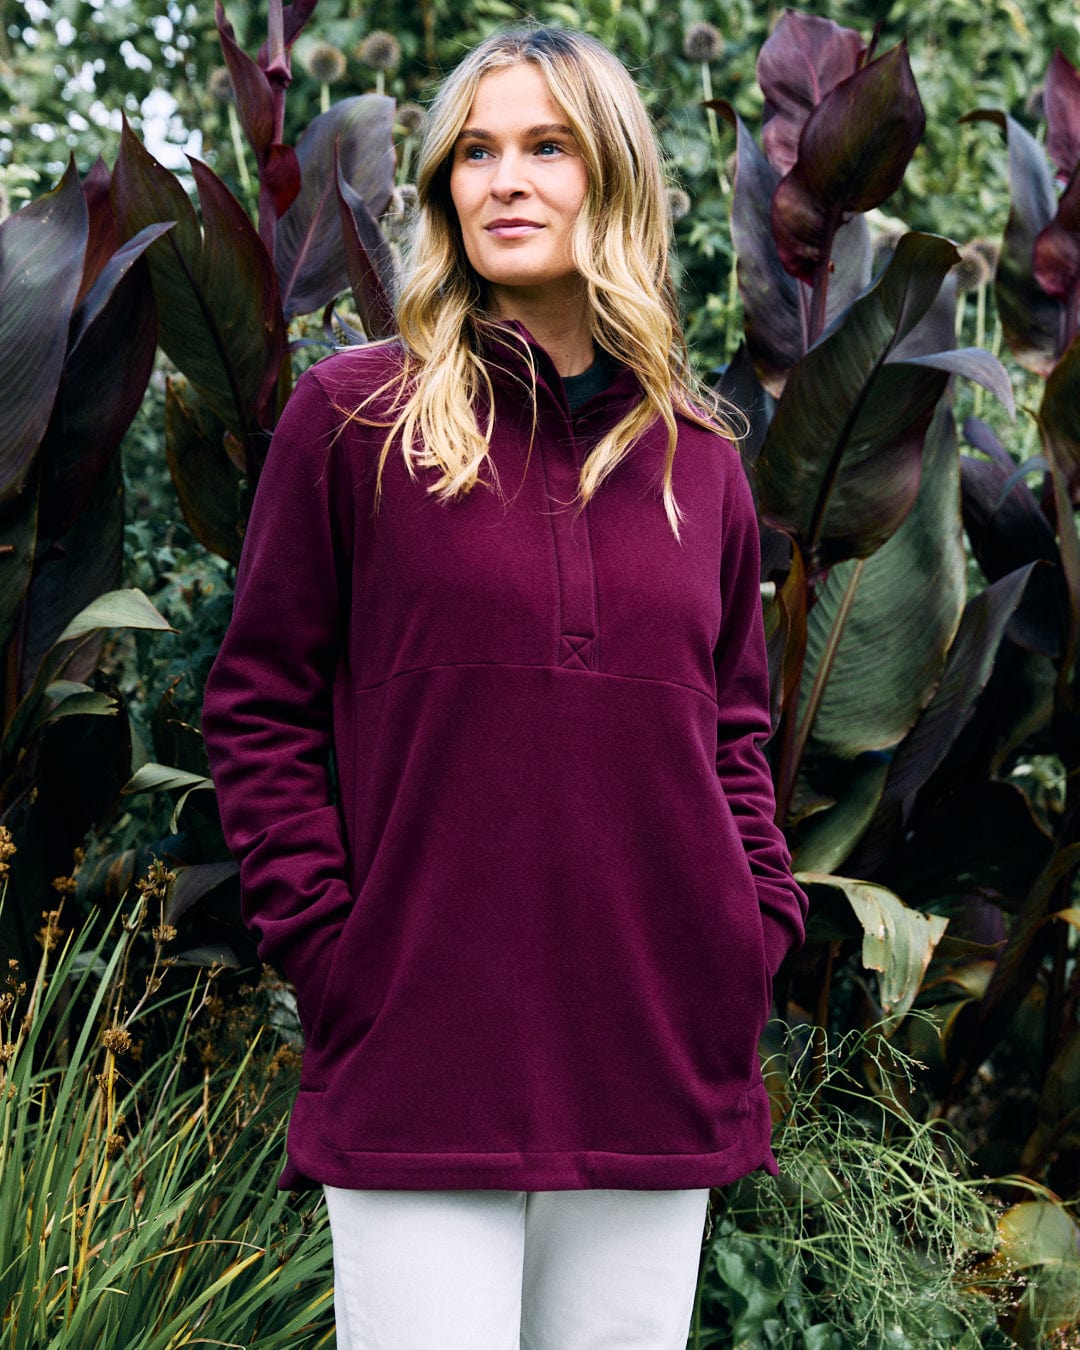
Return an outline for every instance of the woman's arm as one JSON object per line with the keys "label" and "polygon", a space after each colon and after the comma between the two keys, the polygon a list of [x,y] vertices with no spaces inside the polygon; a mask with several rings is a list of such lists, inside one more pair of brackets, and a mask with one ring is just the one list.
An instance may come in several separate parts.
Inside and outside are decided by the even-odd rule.
{"label": "woman's arm", "polygon": [[807,900],[792,878],[789,855],[783,835],[775,823],[775,802],[770,772],[761,747],[770,734],[769,682],[759,586],[759,535],[752,497],[740,466],[731,474],[731,500],[725,523],[722,560],[722,628],[714,656],[717,686],[718,714],[716,766],[757,885],[769,972],[774,975],[786,953],[803,941]]}
{"label": "woman's arm", "polygon": [[[297,988],[302,1013],[312,1014],[334,941],[349,906],[344,837],[338,809],[332,801],[328,762],[332,744],[332,690],[349,609],[352,489],[338,415],[314,371],[301,378],[276,430],[255,498],[238,571],[233,618],[207,682],[202,719],[226,840],[240,863],[243,916],[257,936],[260,959],[280,966]],[[305,991],[314,991],[307,1009]]]}

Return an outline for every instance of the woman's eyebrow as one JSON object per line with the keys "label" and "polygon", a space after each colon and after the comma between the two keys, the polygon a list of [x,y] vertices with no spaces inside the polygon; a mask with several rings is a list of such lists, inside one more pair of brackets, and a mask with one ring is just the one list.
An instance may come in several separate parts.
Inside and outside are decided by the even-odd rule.
{"label": "woman's eyebrow", "polygon": [[[573,135],[571,128],[564,124],[556,123],[536,124],[524,130],[524,139],[533,139],[541,136],[554,134]],[[469,139],[485,141],[494,141],[494,134],[481,128],[475,128],[465,127],[458,133],[458,140]]]}

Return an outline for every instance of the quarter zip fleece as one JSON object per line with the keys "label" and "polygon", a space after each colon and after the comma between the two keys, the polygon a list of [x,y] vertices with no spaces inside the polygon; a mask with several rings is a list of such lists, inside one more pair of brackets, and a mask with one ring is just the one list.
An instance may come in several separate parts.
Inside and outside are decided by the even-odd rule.
{"label": "quarter zip fleece", "polygon": [[680,422],[673,485],[685,518],[676,542],[660,500],[665,431],[649,431],[583,509],[575,501],[582,460],[641,395],[628,370],[573,414],[549,355],[533,343],[537,404],[519,330],[490,338],[484,353],[496,399],[490,482],[445,504],[391,451],[375,510],[376,465],[385,430],[346,416],[401,368],[396,343],[347,350],[302,376],[277,430],[256,496],[238,575],[234,616],[207,685],[203,722],[227,837],[241,865],[244,910],[264,960],[278,964],[294,984],[306,1039],[300,1088],[290,1123],[284,1186],[441,1189],[689,1188],[724,1184],[759,1166],[774,1168],[756,1046],[770,1007],[770,977],[801,934],[806,901],[792,880],[761,746],[769,727],[756,520],[740,460],[730,443],[687,421]]}

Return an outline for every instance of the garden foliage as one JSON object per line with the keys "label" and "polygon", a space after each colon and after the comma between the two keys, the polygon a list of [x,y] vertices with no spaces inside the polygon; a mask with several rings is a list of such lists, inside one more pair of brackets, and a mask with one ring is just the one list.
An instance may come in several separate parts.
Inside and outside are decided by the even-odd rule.
{"label": "garden foliage", "polygon": [[[744,452],[761,509],[766,624],[774,682],[773,762],[779,814],[812,905],[807,946],[780,972],[776,1001],[800,1048],[773,1057],[770,1079],[789,1174],[827,1187],[818,1197],[746,1187],[722,1218],[697,1327],[700,1345],[737,1330],[756,1345],[919,1344],[911,1325],[879,1303],[826,1315],[860,1195],[865,1158],[944,1199],[951,1182],[928,1180],[940,1122],[952,1121],[985,1171],[1018,1174],[984,1278],[1022,1293],[992,1336],[969,1304],[937,1298],[935,1344],[1032,1344],[1069,1324],[1080,1261],[1069,1202],[1080,1196],[1080,907],[1074,899],[1080,835],[1080,75],[1061,50],[1048,62],[1042,139],[1005,108],[968,105],[959,136],[967,162],[989,172],[1000,159],[1008,205],[1001,240],[952,240],[933,230],[929,189],[948,136],[927,117],[921,52],[818,16],[785,11],[761,42],[743,5],[731,10],[744,77],[714,98],[710,70],[725,50],[718,30],[698,20],[676,52],[650,10],[607,9],[598,1],[592,25],[620,50],[643,53],[654,39],[695,117],[712,189],[678,226],[685,286],[710,289],[690,324],[723,393],[748,414]],[[199,732],[173,683],[152,690],[145,748],[124,713],[114,633],[169,629],[169,615],[123,583],[122,443],[163,354],[163,456],[192,545],[217,559],[215,577],[238,560],[250,495],[297,369],[334,341],[388,335],[416,109],[396,108],[383,78],[443,42],[432,11],[421,33],[369,34],[365,51],[377,90],[330,99],[343,67],[306,32],[316,0],[270,1],[265,43],[215,4],[213,26],[227,77],[228,175],[192,159],[189,179],[164,168],[125,122],[110,167],[100,159],[0,221],[0,637],[5,649],[0,819],[14,840],[0,945],[29,970],[43,913],[76,887],[79,911],[128,899],[150,851],[171,859],[161,924],[188,961],[242,966],[251,956],[237,923],[236,870],[224,852]],[[65,1001],[117,999],[117,957],[103,949],[35,985],[37,1040],[19,1051],[24,1073],[38,1073],[70,1032]],[[955,1276],[986,1235],[957,1219],[955,1249],[884,1201],[874,1212],[909,1261]],[[296,51],[319,82],[318,108],[301,124],[287,102]],[[666,144],[687,143],[671,93],[648,97]],[[838,1077],[825,1046],[854,1028],[857,1048]],[[168,795],[169,824],[138,811],[147,794]],[[0,1307],[25,1319],[30,1277]],[[745,1309],[730,1295],[735,1271],[750,1295]],[[35,1317],[52,1317],[56,1293],[42,1294]],[[974,344],[959,344],[975,307]],[[920,1060],[915,1075],[882,1068]]]}

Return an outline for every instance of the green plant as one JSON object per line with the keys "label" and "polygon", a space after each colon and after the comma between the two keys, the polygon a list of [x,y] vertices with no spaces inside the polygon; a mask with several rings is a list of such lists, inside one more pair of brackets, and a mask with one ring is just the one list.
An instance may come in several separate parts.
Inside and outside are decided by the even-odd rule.
{"label": "green plant", "polygon": [[[995,1324],[996,1281],[975,1273],[978,1261],[997,1247],[994,1206],[979,1187],[964,1176],[966,1163],[953,1137],[938,1124],[918,1121],[900,1102],[913,1087],[917,1066],[883,1036],[886,1027],[848,1033],[823,1046],[821,1033],[785,1030],[763,1068],[780,1105],[773,1141],[781,1176],[752,1175],[724,1198],[703,1261],[700,1296],[691,1347],[731,1344],[836,1350],[863,1347],[921,1350],[978,1350]],[[879,1090],[872,1100],[865,1089],[868,1064]]]}
{"label": "green plant", "polygon": [[[156,1350],[201,1343],[291,1347],[326,1345],[331,1339],[329,1240],[323,1213],[298,1209],[272,1186],[285,1130],[281,1097],[291,1089],[296,1055],[265,1029],[237,1044],[220,1007],[213,969],[184,982],[167,953],[173,935],[163,916],[164,869],[157,865],[140,885],[137,901],[107,924],[89,924],[64,937],[59,910],[48,913],[40,934],[42,952],[36,971],[5,959],[0,1014],[0,1342],[14,1350],[93,1346]],[[265,999],[249,990],[253,1011]],[[165,1041],[155,1023],[172,1029]]]}

